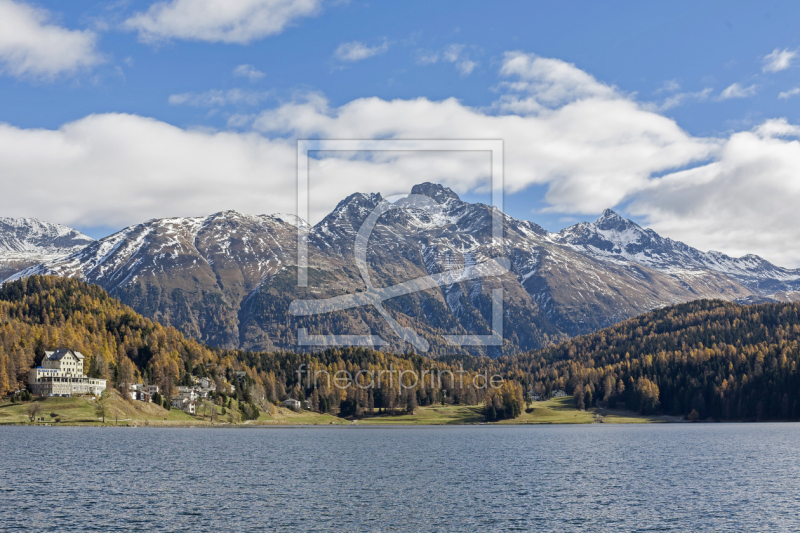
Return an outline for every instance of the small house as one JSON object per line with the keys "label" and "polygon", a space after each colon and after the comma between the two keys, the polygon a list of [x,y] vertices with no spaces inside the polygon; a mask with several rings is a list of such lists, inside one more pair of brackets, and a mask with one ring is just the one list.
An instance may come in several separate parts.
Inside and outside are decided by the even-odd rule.
{"label": "small house", "polygon": [[283,407],[285,407],[293,410],[298,411],[301,409],[301,403],[299,400],[291,399],[287,399],[282,402]]}

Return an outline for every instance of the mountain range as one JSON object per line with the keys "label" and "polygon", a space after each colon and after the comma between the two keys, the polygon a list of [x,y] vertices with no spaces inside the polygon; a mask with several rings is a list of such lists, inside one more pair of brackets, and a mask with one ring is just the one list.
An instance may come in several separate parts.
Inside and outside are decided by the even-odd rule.
{"label": "mountain range", "polygon": [[[502,255],[510,260],[509,272],[495,278],[451,280],[441,286],[384,301],[387,313],[403,327],[411,328],[428,341],[431,355],[463,351],[491,356],[533,350],[576,335],[589,333],[659,307],[704,298],[717,298],[744,303],[800,300],[800,271],[778,267],[754,255],[735,258],[716,252],[703,252],[645,229],[607,209],[599,219],[551,233],[531,221],[518,220],[500,213],[504,232],[502,242],[492,241],[493,208],[484,204],[463,202],[451,189],[427,182],[414,187],[411,193],[433,198],[436,207],[423,211],[409,204],[386,212],[376,223],[365,252],[371,283],[380,288],[472,266]],[[288,308],[294,299],[314,300],[364,292],[367,286],[354,258],[358,229],[384,200],[380,194],[356,194],[343,199],[329,215],[308,230],[308,287],[297,287],[297,230],[306,223],[291,215],[247,215],[228,210],[204,217],[150,220],[96,241],[65,227],[32,221],[0,228],[0,258],[28,252],[25,261],[38,263],[14,274],[10,280],[35,274],[77,277],[98,285],[139,312],[212,346],[258,350],[297,350],[298,328],[306,328],[309,334],[370,334],[380,336],[392,351],[407,351],[411,346],[398,337],[377,310],[369,306],[308,317],[293,317]],[[502,346],[463,348],[448,347],[442,335],[491,334],[492,289],[503,287],[504,342]],[[53,254],[34,262],[34,250],[53,250]],[[26,228],[64,228],[50,234]]]}

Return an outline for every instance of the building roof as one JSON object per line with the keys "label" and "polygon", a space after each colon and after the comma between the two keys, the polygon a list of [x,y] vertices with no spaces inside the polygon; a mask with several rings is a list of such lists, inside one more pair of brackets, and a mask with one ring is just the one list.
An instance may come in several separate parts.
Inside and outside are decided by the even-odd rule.
{"label": "building roof", "polygon": [[60,360],[68,354],[73,354],[77,359],[82,360],[86,358],[79,352],[69,349],[62,349],[64,348],[53,351],[46,351],[45,354],[48,360]]}

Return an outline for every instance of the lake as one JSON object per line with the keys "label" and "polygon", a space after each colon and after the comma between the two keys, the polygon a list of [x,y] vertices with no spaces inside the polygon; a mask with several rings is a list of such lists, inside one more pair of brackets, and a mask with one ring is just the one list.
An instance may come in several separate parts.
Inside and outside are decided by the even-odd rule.
{"label": "lake", "polygon": [[800,531],[800,424],[667,424],[657,425],[510,426],[215,429],[0,427],[0,531],[471,531]]}

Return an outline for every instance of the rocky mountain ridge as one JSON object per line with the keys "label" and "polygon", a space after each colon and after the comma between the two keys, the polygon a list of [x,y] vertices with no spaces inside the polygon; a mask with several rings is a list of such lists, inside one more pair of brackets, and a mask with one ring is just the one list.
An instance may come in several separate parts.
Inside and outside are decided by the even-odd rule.
{"label": "rocky mountain ridge", "polygon": [[[452,190],[429,182],[415,186],[411,194],[430,197],[436,205],[425,209],[405,205],[389,210],[377,220],[365,252],[370,281],[375,287],[388,287],[423,277],[471,267],[500,256],[510,259],[510,271],[496,278],[456,279],[441,286],[382,302],[392,319],[428,340],[432,355],[462,351],[492,355],[531,350],[572,336],[593,331],[659,307],[702,298],[733,300],[795,299],[800,285],[800,272],[775,266],[753,255],[736,259],[714,252],[705,253],[642,228],[608,210],[594,223],[582,223],[553,234],[531,222],[502,215],[505,236],[499,244],[491,238],[492,207],[463,202]],[[410,349],[374,307],[369,306],[298,318],[288,312],[291,301],[330,298],[368,290],[354,259],[358,229],[384,200],[380,194],[354,194],[343,200],[326,218],[308,230],[308,287],[297,287],[297,226],[305,224],[289,215],[253,216],[227,211],[205,217],[153,220],[124,229],[63,258],[48,261],[15,275],[48,274],[81,278],[97,284],[144,315],[176,327],[192,337],[215,346],[263,350],[304,349],[296,344],[299,327],[313,335],[352,334],[380,336],[393,351]],[[491,294],[494,288],[503,288],[504,345],[495,347],[452,348],[445,342],[444,335],[490,334],[492,330]]]}

